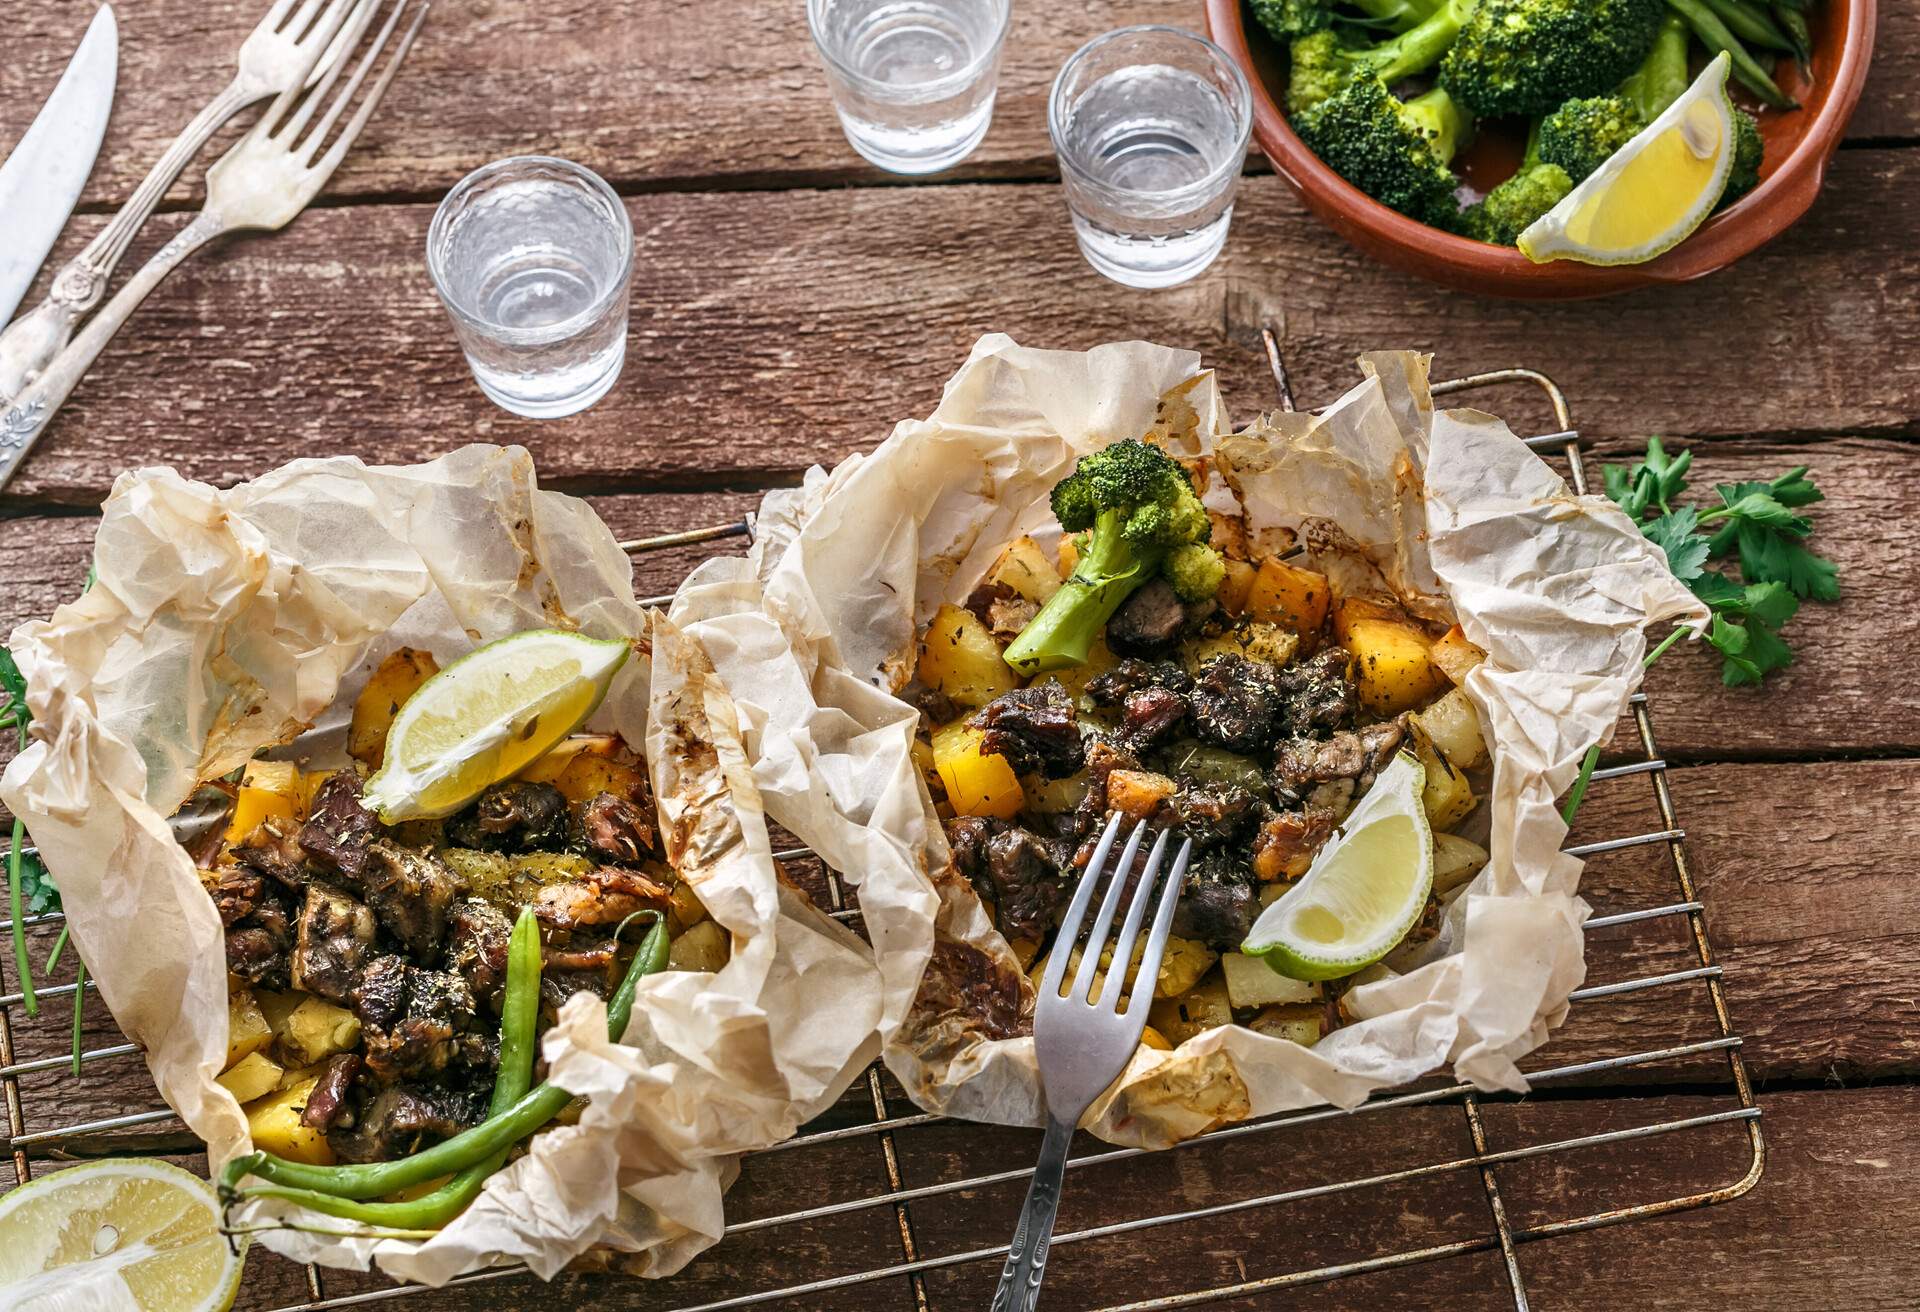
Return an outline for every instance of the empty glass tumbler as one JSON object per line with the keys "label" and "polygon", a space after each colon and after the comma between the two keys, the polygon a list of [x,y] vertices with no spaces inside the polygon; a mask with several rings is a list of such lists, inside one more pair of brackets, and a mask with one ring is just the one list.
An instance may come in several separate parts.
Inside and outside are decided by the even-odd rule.
{"label": "empty glass tumbler", "polygon": [[497,404],[514,414],[555,419],[595,404],[612,387],[624,363],[634,242],[630,220],[617,194],[595,173],[562,158],[527,156],[500,160],[472,172],[451,190],[434,216],[428,236],[427,265],[480,388]]}
{"label": "empty glass tumbler", "polygon": [[1002,47],[1010,16],[1010,0],[807,0],[809,27],[828,74],[836,109],[848,141],[860,155],[882,168],[902,174],[926,174],[946,169],[965,159],[985,136],[991,120]]}
{"label": "empty glass tumbler", "polygon": [[1087,262],[1107,277],[1127,286],[1156,289],[1185,282],[1208,268],[1224,245],[1251,130],[1252,98],[1246,78],[1218,45],[1178,28],[1150,25],[1120,29],[1090,41],[1066,61],[1053,85],[1049,105],[1049,125],[1078,242]]}

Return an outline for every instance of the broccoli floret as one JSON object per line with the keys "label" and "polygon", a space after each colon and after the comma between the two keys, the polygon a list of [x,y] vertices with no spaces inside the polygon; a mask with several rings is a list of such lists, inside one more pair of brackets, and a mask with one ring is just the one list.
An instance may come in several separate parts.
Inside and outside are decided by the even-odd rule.
{"label": "broccoli floret", "polygon": [[1725,208],[1753,189],[1759,182],[1759,172],[1764,156],[1764,142],[1757,122],[1751,114],[1736,108],[1734,112],[1735,142],[1733,163],[1726,189],[1718,203],[1718,208]]}
{"label": "broccoli floret", "polygon": [[1539,155],[1543,161],[1560,166],[1575,183],[1582,182],[1646,126],[1629,100],[1620,95],[1581,98],[1567,101],[1541,122],[1539,133]]}
{"label": "broccoli floret", "polygon": [[1516,244],[1520,234],[1567,196],[1573,190],[1574,182],[1563,168],[1553,162],[1523,166],[1520,172],[1494,188],[1483,200],[1469,207],[1462,215],[1462,227],[1466,234],[1480,241],[1509,246]]}
{"label": "broccoli floret", "polygon": [[1385,42],[1359,47],[1349,46],[1330,28],[1299,38],[1292,43],[1288,99],[1290,114],[1301,115],[1336,94],[1358,75],[1373,74],[1389,84],[1433,67],[1443,56],[1465,20],[1467,0],[1446,0],[1434,13],[1414,27]]}
{"label": "broccoli floret", "polygon": [[[1348,17],[1334,0],[1251,0],[1251,9],[1256,20],[1274,38],[1285,41],[1330,28],[1338,18]],[[1354,22],[1402,32],[1429,18],[1438,6],[1439,0],[1347,0],[1347,8],[1358,12]]]}
{"label": "broccoli floret", "polygon": [[1472,124],[1442,89],[1407,102],[1398,101],[1379,77],[1359,77],[1297,121],[1296,128],[1305,144],[1336,172],[1371,197],[1428,225],[1452,229],[1458,221],[1457,179],[1448,166],[1455,149]]}
{"label": "broccoli floret", "polygon": [[1651,50],[1667,9],[1662,0],[1478,0],[1442,62],[1440,80],[1461,104],[1479,116],[1543,115],[1566,100],[1607,93],[1633,72]]}
{"label": "broccoli floret", "polygon": [[1071,533],[1085,532],[1074,571],[1007,648],[1004,658],[1012,668],[1026,675],[1083,663],[1110,616],[1133,591],[1163,573],[1183,600],[1200,601],[1212,596],[1224,575],[1224,565],[1207,544],[1212,524],[1186,470],[1160,448],[1127,438],[1079,459],[1074,472],[1055,487],[1050,502],[1061,527]]}

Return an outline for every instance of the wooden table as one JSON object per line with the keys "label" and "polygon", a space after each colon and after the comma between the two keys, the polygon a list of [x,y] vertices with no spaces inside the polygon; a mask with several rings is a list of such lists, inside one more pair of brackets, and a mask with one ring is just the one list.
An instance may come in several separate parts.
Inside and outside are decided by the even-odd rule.
{"label": "wooden table", "polygon": [[[1824,196],[1801,226],[1737,268],[1693,286],[1576,305],[1516,305],[1448,294],[1364,262],[1259,168],[1247,181],[1225,255],[1204,279],[1157,295],[1128,292],[1092,275],[1074,249],[1044,132],[1043,92],[1064,55],[1092,33],[1135,21],[1200,25],[1198,0],[1095,0],[1079,6],[1018,5],[993,132],[965,167],[919,187],[865,168],[842,142],[795,2],[609,5],[577,0],[478,0],[441,6],[385,107],[318,207],[278,237],[236,242],[176,274],[108,351],[2,499],[0,621],[42,616],[80,586],[100,501],[121,471],[155,461],[224,484],[309,454],[411,462],[478,439],[527,445],[549,485],[587,495],[623,536],[737,518],[762,490],[878,442],[898,418],[924,413],[979,333],[1064,348],[1136,336],[1203,350],[1243,418],[1269,400],[1256,333],[1276,323],[1301,397],[1324,401],[1349,385],[1362,348],[1431,349],[1442,376],[1523,362],[1554,375],[1603,456],[1628,453],[1653,431],[1694,447],[1701,487],[1809,463],[1829,498],[1818,510],[1821,548],[1840,562],[1845,601],[1807,613],[1788,631],[1801,659],[1762,692],[1724,690],[1706,653],[1676,651],[1650,679],[1654,711],[1771,1150],[1759,1187],[1728,1205],[1524,1247],[1521,1265],[1535,1308],[1913,1308],[1920,1053],[1920,690],[1912,678],[1920,484],[1920,150],[1920,11],[1885,5],[1876,69]],[[472,384],[422,268],[433,203],[473,165],[527,150],[569,155],[601,171],[628,199],[639,248],[629,360],[617,391],[588,415],[540,426],[492,409]],[[1059,1251],[1057,1306],[1101,1305],[1488,1231],[1487,1200],[1470,1177],[1455,1198],[1385,1189],[1341,1206],[1312,1202],[1144,1236],[1089,1263]],[[1070,1198],[1062,1227],[1406,1164],[1465,1137],[1458,1113],[1410,1111],[1336,1123],[1227,1157],[1178,1154],[1127,1164]],[[123,0],[120,101],[80,217],[56,259],[78,246],[227,72],[222,62],[263,7],[259,0]],[[573,1276],[547,1295],[524,1284],[426,1295],[406,1307],[661,1307],[763,1287],[830,1251],[844,1268],[899,1260],[886,1210],[767,1241],[730,1240],[665,1289]],[[1729,1182],[1745,1169],[1745,1135],[1734,1125],[1630,1155],[1605,1151],[1502,1168],[1508,1206],[1521,1221]],[[1726,1104],[1724,1060],[1665,1063],[1487,1110],[1497,1143],[1541,1142]],[[1484,1253],[1237,1303],[1245,1307],[1479,1309],[1511,1306],[1495,1254]],[[0,143],[16,139],[79,35],[89,6],[0,0],[9,54],[0,78]],[[1701,1037],[1704,993],[1576,1017],[1535,1061],[1565,1062]],[[29,1129],[153,1104],[137,1057],[28,1076]],[[1031,1163],[1032,1133],[933,1129],[899,1145],[907,1185]],[[751,1164],[734,1215],[885,1187],[872,1143],[804,1173]],[[1007,1183],[915,1212],[927,1250],[1002,1242],[1019,1190]],[[1631,852],[1594,861],[1592,898],[1626,906],[1671,895],[1670,875]],[[1575,838],[1658,827],[1644,791],[1604,788],[1588,803]],[[1684,944],[1595,938],[1591,979],[1659,971]],[[255,1259],[242,1306],[275,1307],[305,1297],[297,1268]],[[983,1306],[990,1270],[930,1278],[932,1307]],[[909,1308],[904,1280],[786,1306]],[[64,1050],[67,1001],[22,1032],[23,1057]],[[134,1130],[114,1147],[187,1153],[176,1122]],[[643,560],[642,591],[670,589],[688,554]],[[183,220],[167,215],[135,247],[141,259]],[[120,1042],[96,1006],[87,1046]],[[1545,427],[1537,407],[1516,403],[1515,423]],[[330,1276],[329,1294],[372,1287]],[[192,204],[196,174],[168,206]]]}

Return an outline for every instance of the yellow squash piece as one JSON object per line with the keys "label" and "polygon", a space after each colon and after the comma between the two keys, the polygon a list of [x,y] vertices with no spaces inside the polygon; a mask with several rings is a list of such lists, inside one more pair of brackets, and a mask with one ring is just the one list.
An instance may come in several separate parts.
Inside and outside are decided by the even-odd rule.
{"label": "yellow squash piece", "polygon": [[979,750],[983,732],[959,720],[934,733],[932,743],[936,771],[945,787],[949,802],[957,815],[986,816],[1010,819],[1024,807],[1025,799],[1021,784],[1004,757],[984,754]]}

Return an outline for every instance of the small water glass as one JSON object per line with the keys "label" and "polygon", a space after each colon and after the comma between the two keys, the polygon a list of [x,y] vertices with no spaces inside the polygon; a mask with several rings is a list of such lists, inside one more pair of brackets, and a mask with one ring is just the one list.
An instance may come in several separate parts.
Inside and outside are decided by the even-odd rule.
{"label": "small water glass", "polygon": [[1001,52],[1010,17],[1010,0],[807,0],[808,25],[827,71],[842,129],[855,151],[881,168],[901,174],[927,174],[950,168],[970,154],[987,133],[993,110]]}
{"label": "small water glass", "polygon": [[1185,282],[1208,268],[1224,245],[1251,130],[1253,99],[1245,76],[1219,46],[1193,33],[1167,26],[1145,25],[1116,30],[1090,41],[1066,61],[1054,82],[1049,103],[1049,128],[1082,255],[1102,275],[1131,288],[1162,288]]}
{"label": "small water glass", "polygon": [[555,157],[527,156],[502,159],[471,172],[448,193],[431,222],[427,245],[427,266],[481,390],[504,410],[531,418],[558,418],[594,405],[611,388],[624,363],[634,242],[630,220],[621,201],[602,178],[577,164]]}

